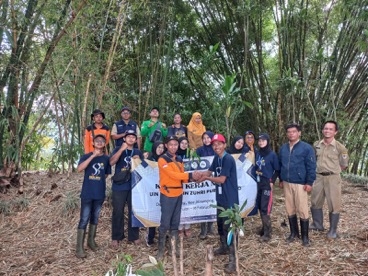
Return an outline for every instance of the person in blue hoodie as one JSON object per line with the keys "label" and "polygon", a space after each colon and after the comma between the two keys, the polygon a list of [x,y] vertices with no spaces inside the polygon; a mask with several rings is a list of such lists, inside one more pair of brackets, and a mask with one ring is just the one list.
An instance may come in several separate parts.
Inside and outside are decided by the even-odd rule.
{"label": "person in blue hoodie", "polygon": [[316,162],[315,153],[312,146],[300,140],[301,132],[301,127],[295,123],[291,123],[286,126],[286,134],[289,142],[281,146],[279,157],[281,169],[279,178],[280,180],[279,186],[284,189],[286,211],[288,216],[290,227],[290,236],[285,240],[289,243],[294,241],[296,237],[300,238],[297,218],[297,214],[299,215],[300,219],[302,242],[304,246],[310,246],[309,236],[308,238],[309,224],[308,201],[308,192],[311,192],[313,184],[316,178]]}
{"label": "person in blue hoodie", "polygon": [[[210,131],[205,131],[202,135],[203,146],[197,148],[196,152],[199,157],[215,156],[215,153],[212,147],[211,142],[214,135],[214,133]],[[214,235],[213,224],[213,222],[205,222],[201,223],[201,231],[199,237],[201,239],[206,239],[207,235],[207,234],[212,235]]]}
{"label": "person in blue hoodie", "polygon": [[259,150],[256,155],[256,178],[258,186],[257,198],[258,206],[260,212],[262,223],[262,229],[260,232],[261,237],[260,240],[262,242],[268,242],[271,238],[272,229],[270,216],[272,208],[273,196],[272,197],[273,186],[279,174],[280,168],[278,157],[276,153],[271,149],[270,138],[268,134],[263,133],[258,136],[258,142]]}

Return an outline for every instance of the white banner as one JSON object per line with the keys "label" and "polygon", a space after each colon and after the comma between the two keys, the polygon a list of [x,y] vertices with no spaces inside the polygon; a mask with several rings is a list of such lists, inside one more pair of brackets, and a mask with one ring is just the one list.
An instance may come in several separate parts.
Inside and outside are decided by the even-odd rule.
{"label": "white banner", "polygon": [[[157,162],[146,160],[142,161],[138,159],[134,159],[132,163],[132,197],[133,227],[148,227],[159,226],[161,213],[160,207],[159,175]],[[181,224],[189,224],[210,221],[216,221],[216,209],[209,205],[216,205],[215,192],[215,185],[209,181],[205,181],[200,183],[193,182],[184,184],[183,202],[181,216]],[[242,213],[242,217],[246,216],[254,209],[257,193],[257,186],[256,182],[251,175],[251,171],[253,168],[251,161],[254,156],[239,154],[233,155],[236,161],[239,192],[239,199],[240,207],[247,199],[247,203]],[[212,163],[213,157],[202,157],[200,161],[196,161],[184,160],[185,171],[189,172],[195,170],[207,170]]]}

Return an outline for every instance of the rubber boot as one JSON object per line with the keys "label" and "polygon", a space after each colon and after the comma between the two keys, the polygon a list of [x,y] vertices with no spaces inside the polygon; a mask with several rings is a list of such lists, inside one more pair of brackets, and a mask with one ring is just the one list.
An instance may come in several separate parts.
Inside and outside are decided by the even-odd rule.
{"label": "rubber boot", "polygon": [[340,213],[334,213],[330,212],[329,214],[330,224],[330,229],[328,233],[327,234],[327,238],[330,239],[336,239],[338,236],[336,232],[337,231],[337,227],[339,220]]}
{"label": "rubber boot", "polygon": [[293,215],[288,217],[290,226],[290,234],[288,238],[286,240],[287,243],[290,243],[294,241],[296,237],[299,238],[300,238],[298,225],[297,216],[295,215]]}
{"label": "rubber boot", "polygon": [[180,252],[179,235],[178,230],[171,230],[170,235],[169,250],[169,254],[171,257],[172,253],[172,247],[171,240],[173,236],[175,239],[175,245],[176,257],[179,258],[180,256]]}
{"label": "rubber boot", "polygon": [[309,228],[311,230],[319,231],[323,231],[325,230],[323,226],[323,210],[321,209],[317,209],[311,208],[311,212],[313,221],[310,225]]}
{"label": "rubber boot", "polygon": [[264,234],[260,239],[261,242],[268,242],[271,238],[272,229],[271,224],[270,216],[268,215],[262,215],[261,218],[262,218],[262,222],[264,231]]}
{"label": "rubber boot", "polygon": [[207,222],[207,234],[209,235],[213,235],[215,234],[213,224],[213,222]]}
{"label": "rubber boot", "polygon": [[224,236],[220,236],[220,247],[215,250],[214,251],[214,255],[227,255],[229,252],[229,247],[227,245],[227,239],[226,235]]}
{"label": "rubber boot", "polygon": [[236,268],[235,251],[235,247],[233,242],[229,247],[229,263],[225,269],[224,268],[225,273],[230,274],[234,272],[236,272]]}
{"label": "rubber boot", "polygon": [[77,232],[77,237],[76,252],[76,256],[79,258],[86,258],[87,255],[86,254],[84,250],[85,231],[84,229],[78,229]]}
{"label": "rubber boot", "polygon": [[165,249],[166,236],[166,232],[164,233],[159,232],[158,243],[158,250],[156,258],[158,261],[162,261],[164,257]]}
{"label": "rubber boot", "polygon": [[310,245],[310,241],[308,236],[309,228],[309,219],[300,219],[301,233],[302,238],[302,242],[303,246],[308,246]]}
{"label": "rubber boot", "polygon": [[201,239],[205,239],[207,235],[207,224],[208,223],[204,222],[200,224],[201,230],[199,237]]}
{"label": "rubber boot", "polygon": [[262,227],[257,230],[257,233],[261,238],[264,234],[264,224],[262,219],[262,215],[260,215],[260,216],[262,223]]}
{"label": "rubber boot", "polygon": [[90,224],[89,227],[87,242],[88,247],[93,251],[96,251],[98,247],[95,241],[97,226],[98,225]]}

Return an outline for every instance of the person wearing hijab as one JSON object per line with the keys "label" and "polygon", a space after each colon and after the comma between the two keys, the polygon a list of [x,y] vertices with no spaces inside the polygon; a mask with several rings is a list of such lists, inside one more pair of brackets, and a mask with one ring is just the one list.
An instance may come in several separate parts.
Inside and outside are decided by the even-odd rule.
{"label": "person wearing hijab", "polygon": [[243,152],[244,144],[244,140],[243,136],[237,135],[239,136],[235,136],[230,146],[227,151],[228,153],[233,154],[239,154]]}
{"label": "person wearing hijab", "polygon": [[273,186],[279,174],[280,166],[277,154],[271,149],[269,134],[263,133],[258,136],[258,142],[259,150],[256,155],[256,178],[258,186],[257,199],[261,217],[262,221],[262,228],[259,232],[260,236],[261,236],[260,241],[263,242],[268,242],[271,238],[272,229],[270,215],[272,207],[272,196]]}
{"label": "person wearing hijab", "polygon": [[[152,147],[152,150],[149,155],[147,159],[151,161],[157,162],[160,156],[165,153],[165,148],[164,143],[160,141],[155,141]],[[148,229],[148,233],[146,236],[146,243],[148,247],[152,246],[154,243],[154,239],[156,231],[156,227],[149,227]]]}
{"label": "person wearing hijab", "polygon": [[[201,157],[214,156],[215,154],[211,142],[214,135],[214,133],[210,131],[207,131],[202,134],[202,138],[203,146],[197,148],[196,152],[199,157]],[[207,235],[208,234],[213,235],[214,233],[213,226],[213,222],[205,222],[201,223],[201,231],[199,237],[201,239],[206,239]]]}
{"label": "person wearing hijab", "polygon": [[187,131],[189,143],[190,148],[195,150],[201,146],[203,145],[202,140],[202,136],[206,129],[202,122],[202,116],[199,112],[195,112],[192,116],[192,117],[187,127]]}

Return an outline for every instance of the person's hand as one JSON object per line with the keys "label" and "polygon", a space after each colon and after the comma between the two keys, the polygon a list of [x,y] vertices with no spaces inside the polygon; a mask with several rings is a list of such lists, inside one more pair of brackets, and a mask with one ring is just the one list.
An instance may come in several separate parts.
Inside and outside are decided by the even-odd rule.
{"label": "person's hand", "polygon": [[279,183],[279,187],[282,188],[284,187],[283,182],[281,180]]}
{"label": "person's hand", "polygon": [[272,191],[273,189],[274,183],[270,183],[270,187]]}
{"label": "person's hand", "polygon": [[166,124],[164,123],[162,123],[162,127],[165,128],[166,128]]}
{"label": "person's hand", "polygon": [[303,189],[307,192],[311,192],[312,190],[312,186],[311,186],[307,184],[305,184]]}
{"label": "person's hand", "polygon": [[98,156],[102,156],[103,154],[103,150],[101,149],[94,149],[92,156],[94,157]]}
{"label": "person's hand", "polygon": [[195,170],[192,174],[192,177],[195,182],[197,182],[198,178],[199,180],[201,176],[201,172],[196,170],[196,172]]}
{"label": "person's hand", "polygon": [[151,121],[149,125],[148,126],[148,127],[152,127],[155,123],[156,122]]}
{"label": "person's hand", "polygon": [[131,157],[134,159],[139,159],[141,157],[139,155],[135,155]]}

